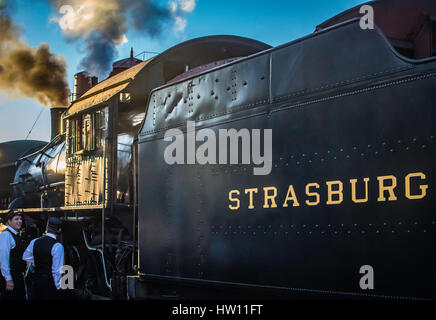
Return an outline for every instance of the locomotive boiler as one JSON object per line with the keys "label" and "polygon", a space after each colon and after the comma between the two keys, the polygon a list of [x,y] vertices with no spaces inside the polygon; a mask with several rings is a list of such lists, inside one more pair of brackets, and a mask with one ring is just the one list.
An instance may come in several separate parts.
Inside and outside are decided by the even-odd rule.
{"label": "locomotive boiler", "polygon": [[[52,109],[52,138],[50,143],[30,142],[19,146],[0,167],[8,174],[1,185],[3,214],[12,209],[23,211],[25,218],[25,232],[30,238],[40,235],[49,216],[62,218],[66,262],[75,270],[75,292],[86,295],[93,294],[120,299],[167,298],[309,298],[340,297],[407,299],[434,299],[436,286],[435,266],[436,216],[434,212],[435,153],[436,45],[436,8],[433,1],[369,1],[376,14],[374,28],[362,28],[359,5],[319,25],[313,34],[274,48],[255,40],[232,36],[211,36],[184,42],[149,60],[128,59],[115,63],[112,75],[77,97],[66,110]],[[190,162],[170,164],[165,160],[167,146],[179,137],[167,133],[177,131],[188,150],[189,122],[195,123],[196,131],[207,130],[208,139],[195,137],[193,149],[197,151],[223,132],[237,132],[237,148],[251,139],[244,132],[271,130],[271,161],[269,174],[253,175],[256,164],[242,161],[233,162],[228,140],[225,155],[220,148],[206,163]],[[369,267],[375,272],[375,287],[366,290],[360,285],[361,267]],[[1,144],[0,150],[14,150],[9,145]]]}

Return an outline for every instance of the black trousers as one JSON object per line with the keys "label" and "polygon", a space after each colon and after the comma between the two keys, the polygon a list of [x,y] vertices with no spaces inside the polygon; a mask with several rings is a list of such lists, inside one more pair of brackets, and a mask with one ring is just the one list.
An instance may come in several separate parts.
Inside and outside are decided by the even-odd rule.
{"label": "black trousers", "polygon": [[11,291],[7,291],[6,288],[6,281],[4,277],[0,274],[0,290],[1,300],[25,300],[26,298],[26,294],[23,274],[21,273],[17,273],[11,272],[12,279],[14,283],[14,289]]}
{"label": "black trousers", "polygon": [[30,299],[33,300],[61,300],[62,295],[61,290],[57,290],[54,283],[53,276],[44,274],[34,274],[32,281],[32,293]]}

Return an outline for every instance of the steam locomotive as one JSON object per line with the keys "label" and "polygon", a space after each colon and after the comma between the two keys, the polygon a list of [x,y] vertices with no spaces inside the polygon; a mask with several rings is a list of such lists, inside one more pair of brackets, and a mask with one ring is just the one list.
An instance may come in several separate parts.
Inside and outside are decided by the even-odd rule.
{"label": "steam locomotive", "polygon": [[[186,41],[147,61],[138,61],[132,57],[116,63],[110,77],[77,96],[68,109],[52,109],[52,138],[49,144],[38,141],[17,141],[0,144],[0,195],[3,215],[12,209],[23,211],[25,219],[25,233],[29,239],[41,235],[48,217],[57,215],[63,222],[62,241],[66,250],[66,261],[75,271],[75,290],[85,295],[91,294],[119,299],[247,298],[260,297],[432,299],[436,298],[436,214],[433,188],[435,184],[436,76],[436,8],[433,1],[386,0],[366,3],[375,8],[375,28],[362,28],[359,6],[342,13],[318,26],[313,34],[274,48],[254,40],[233,36],[212,36]],[[211,161],[205,164],[168,164],[164,159],[168,129],[178,129],[183,135],[189,134],[188,121],[195,121],[196,129],[209,129],[218,136],[221,130],[272,129],[272,159],[270,175],[253,175],[254,164]],[[374,275],[373,288],[361,288],[362,266],[370,267]],[[228,160],[228,153],[215,157]]]}

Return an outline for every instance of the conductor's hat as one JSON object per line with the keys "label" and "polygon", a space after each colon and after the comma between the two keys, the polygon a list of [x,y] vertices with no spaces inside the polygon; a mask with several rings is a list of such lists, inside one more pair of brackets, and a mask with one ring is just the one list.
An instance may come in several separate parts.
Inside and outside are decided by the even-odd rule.
{"label": "conductor's hat", "polygon": [[47,228],[53,229],[56,230],[60,229],[62,224],[61,220],[55,217],[50,217],[48,220],[47,224]]}
{"label": "conductor's hat", "polygon": [[7,220],[9,220],[13,218],[15,216],[21,216],[22,218],[22,212],[18,211],[19,210],[10,209],[6,217]]}

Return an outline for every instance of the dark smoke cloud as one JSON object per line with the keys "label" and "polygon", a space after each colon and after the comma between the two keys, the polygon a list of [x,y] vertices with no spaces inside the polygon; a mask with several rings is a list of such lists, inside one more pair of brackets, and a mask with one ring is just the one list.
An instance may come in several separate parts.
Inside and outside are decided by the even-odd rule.
{"label": "dark smoke cloud", "polygon": [[171,21],[171,12],[169,7],[162,8],[157,5],[151,1],[131,1],[129,10],[132,17],[132,24],[136,31],[143,31],[152,37],[156,37],[160,35],[162,31],[164,26]]}
{"label": "dark smoke cloud", "polygon": [[5,11],[6,5],[6,4],[5,0],[0,0],[0,15],[4,9]]}
{"label": "dark smoke cloud", "polygon": [[20,32],[19,28],[15,25],[4,9],[4,1],[3,3],[3,9],[0,10],[0,91],[6,92],[8,95],[18,97],[22,96],[35,99],[46,106],[55,107],[63,107],[68,105],[69,96],[70,92],[66,80],[66,63],[64,59],[55,55],[50,52],[50,48],[48,44],[43,44],[36,48],[31,48],[25,43],[19,40]]}
{"label": "dark smoke cloud", "polygon": [[112,63],[117,54],[117,45],[127,42],[126,33],[130,28],[142,34],[152,37],[160,36],[165,26],[177,21],[175,14],[179,15],[191,12],[195,6],[195,0],[175,0],[167,2],[163,1],[147,0],[49,0],[61,16],[54,19],[60,26],[67,39],[73,41],[81,39],[85,41],[85,52],[86,56],[80,65],[93,75],[97,75],[100,78],[109,72]]}
{"label": "dark smoke cloud", "polygon": [[11,19],[7,16],[5,12],[3,10],[5,9],[0,9],[0,45],[10,41],[13,42],[19,37],[20,31],[13,23]]}
{"label": "dark smoke cloud", "polygon": [[86,40],[85,58],[81,60],[80,66],[86,70],[90,75],[98,75],[100,76],[106,73],[111,67],[111,65],[114,60],[116,56],[116,48],[114,42],[102,36],[97,32],[93,32],[95,33],[90,34]]}

